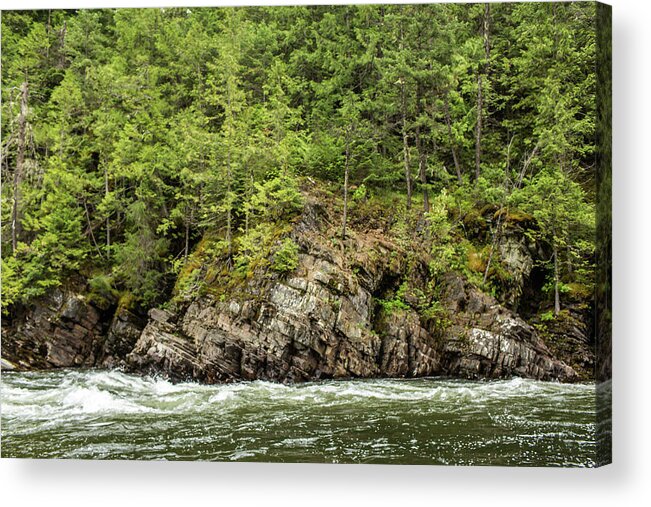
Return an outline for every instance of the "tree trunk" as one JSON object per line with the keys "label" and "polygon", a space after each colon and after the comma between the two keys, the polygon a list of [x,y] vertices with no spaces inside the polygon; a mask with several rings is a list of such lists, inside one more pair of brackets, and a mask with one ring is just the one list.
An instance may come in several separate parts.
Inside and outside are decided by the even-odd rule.
{"label": "tree trunk", "polygon": [[89,211],[88,206],[86,199],[82,202],[84,203],[85,214],[87,219],[87,225],[89,234],[100,258],[103,258],[103,255],[99,247],[95,237]]}
{"label": "tree trunk", "polygon": [[427,187],[426,160],[426,154],[424,149],[422,143],[420,132],[420,127],[419,124],[416,128],[416,144],[419,157],[419,176],[420,182],[422,186],[423,196],[423,202],[424,212],[429,212],[430,208],[429,201],[429,195]]}
{"label": "tree trunk", "polygon": [[483,98],[482,81],[481,70],[478,74],[478,83],[477,102],[476,106],[477,112],[477,116],[475,134],[476,134],[475,143],[475,182],[477,182],[480,176],[481,154],[482,123]]}
{"label": "tree trunk", "polygon": [[449,109],[449,105],[448,92],[446,91],[444,99],[445,116],[445,120],[446,124],[454,163],[457,177],[459,185],[463,183],[462,176],[462,172],[452,132],[451,125],[451,117]]}
{"label": "tree trunk", "polygon": [[[226,234],[228,263],[230,262],[232,254],[232,197],[231,193],[232,189],[231,177],[232,179],[231,156],[232,145],[231,147],[233,131],[233,125],[230,126],[230,131],[227,131],[228,138],[227,157],[227,192],[226,196],[227,216],[227,227]],[[227,88],[227,103],[228,111],[232,119],[233,112],[231,106],[231,101],[230,88]]]}
{"label": "tree trunk", "polygon": [[477,115],[476,129],[475,150],[475,181],[478,181],[480,175],[481,157],[482,153],[481,148],[483,122],[484,94],[483,77],[487,74],[490,55],[490,44],[489,33],[490,27],[489,23],[490,17],[490,4],[486,3],[483,17],[482,28],[482,33],[484,41],[485,59],[478,69]]}
{"label": "tree trunk", "polygon": [[191,223],[193,219],[193,215],[194,207],[192,206],[190,210],[190,215],[185,224],[185,239],[184,256],[184,260],[186,263],[189,255],[189,249],[190,233]]}
{"label": "tree trunk", "polygon": [[[245,234],[248,235],[251,219],[251,209],[250,205],[252,200],[254,190],[255,182],[255,177],[253,172],[253,168],[252,164],[249,164],[249,183],[247,193],[247,205],[244,207],[245,211]],[[286,176],[285,171],[282,175]]]}
{"label": "tree trunk", "polygon": [[59,33],[59,56],[58,67],[62,69],[65,68],[66,61],[65,57],[66,53],[64,49],[65,45],[65,40],[67,32],[67,21],[64,21],[63,25]]}
{"label": "tree trunk", "polygon": [[342,236],[342,242],[345,241],[346,235],[347,216],[348,196],[349,172],[350,151],[349,144],[349,134],[347,131],[346,136],[345,165],[344,182],[344,202],[343,213]]}
{"label": "tree trunk", "polygon": [[407,210],[411,209],[412,191],[412,186],[410,170],[410,164],[408,140],[407,118],[406,103],[406,95],[404,79],[402,77],[400,81],[401,101],[401,121],[402,127],[403,149],[403,155],[405,176],[407,191]]}
{"label": "tree trunk", "polygon": [[554,315],[557,316],[560,312],[560,302],[559,279],[558,249],[556,236],[555,225],[555,219],[552,224],[553,248],[554,272]]}
{"label": "tree trunk", "polygon": [[26,131],[27,123],[26,119],[28,110],[28,84],[25,80],[21,86],[20,111],[18,121],[18,149],[16,161],[16,166],[13,177],[13,197],[11,223],[12,243],[12,251],[15,252],[17,248],[17,243],[22,232],[20,212],[21,202],[21,198],[20,187],[22,183],[24,168],[24,160],[27,141],[26,138]]}
{"label": "tree trunk", "polygon": [[[107,258],[110,258],[111,235],[110,222],[110,212],[106,218],[106,240],[107,254]],[[105,197],[107,198],[109,194],[109,185],[108,172],[108,168],[105,162],[104,175],[104,183]]]}
{"label": "tree trunk", "polygon": [[485,285],[487,281],[495,249],[498,244],[499,244],[502,227],[502,217],[507,214],[508,214],[508,210],[504,210],[500,214],[494,231],[493,232],[493,237],[491,243],[491,247],[488,259],[483,278],[483,285]]}
{"label": "tree trunk", "polygon": [[230,261],[232,254],[232,207],[231,184],[231,178],[232,174],[231,167],[231,152],[230,145],[228,149],[227,162],[227,193],[226,197],[227,213],[227,224],[226,239],[228,247],[227,253],[229,261]]}

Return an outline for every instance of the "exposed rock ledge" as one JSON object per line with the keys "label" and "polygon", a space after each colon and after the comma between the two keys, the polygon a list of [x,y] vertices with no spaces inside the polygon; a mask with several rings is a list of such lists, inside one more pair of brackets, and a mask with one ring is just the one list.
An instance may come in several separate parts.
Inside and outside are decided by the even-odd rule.
{"label": "exposed rock ledge", "polygon": [[246,379],[264,379],[282,381],[299,381],[321,378],[374,377],[400,377],[446,375],[468,378],[501,378],[515,375],[534,379],[572,381],[578,379],[575,371],[554,357],[532,327],[492,298],[473,288],[460,277],[450,274],[445,278],[442,302],[451,320],[444,330],[436,330],[411,309],[388,314],[378,308],[373,296],[387,274],[376,266],[355,278],[334,259],[308,253],[300,255],[300,265],[293,277],[283,280],[278,277],[258,280],[251,286],[251,296],[241,301],[220,301],[208,296],[198,298],[177,313],[154,309],[150,311],[150,320],[126,361],[132,370],[164,374],[175,379],[191,378],[210,383]]}
{"label": "exposed rock ledge", "polygon": [[140,334],[145,323],[135,315],[125,309],[102,311],[87,300],[83,283],[74,280],[68,287],[55,289],[29,306],[16,309],[13,315],[2,319],[2,349],[3,369],[29,370],[68,367],[108,367],[123,366],[125,356],[132,349]]}
{"label": "exposed rock ledge", "polygon": [[2,368],[28,369],[79,366],[124,367],[136,372],[162,374],[174,379],[193,379],[208,383],[250,379],[300,381],[323,378],[446,376],[469,378],[500,378],[518,376],[544,380],[579,381],[577,371],[558,359],[568,357],[579,370],[589,368],[589,345],[580,342],[568,352],[553,340],[551,351],[536,330],[518,315],[468,283],[462,276],[450,272],[437,283],[438,319],[415,310],[419,303],[406,297],[402,305],[388,310],[378,302],[390,295],[406,280],[423,290],[432,284],[426,259],[415,256],[416,268],[407,269],[406,255],[380,229],[353,232],[344,248],[332,242],[334,219],[313,198],[293,227],[292,238],[300,247],[299,266],[286,278],[269,271],[256,272],[236,293],[222,293],[222,297],[194,296],[173,311],[151,309],[147,322],[123,308],[99,310],[84,297],[85,284],[71,281],[67,289],[60,289],[3,319],[2,359],[8,361]]}

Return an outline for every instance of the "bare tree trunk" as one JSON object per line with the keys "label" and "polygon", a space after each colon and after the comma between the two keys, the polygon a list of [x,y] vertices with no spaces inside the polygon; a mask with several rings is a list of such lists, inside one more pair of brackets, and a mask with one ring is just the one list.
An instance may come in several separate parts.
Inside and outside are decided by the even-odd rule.
{"label": "bare tree trunk", "polygon": [[347,131],[346,136],[345,162],[344,185],[344,204],[343,213],[342,236],[342,245],[345,240],[346,236],[347,217],[348,197],[349,172],[350,152],[350,148],[349,131]]}
{"label": "bare tree trunk", "polygon": [[45,47],[46,53],[46,59],[50,58],[49,57],[49,47],[50,49],[49,37],[51,29],[51,10],[48,9],[48,17],[46,27],[46,37],[47,43]]}
{"label": "bare tree trunk", "polygon": [[87,220],[87,223],[89,234],[91,237],[93,243],[100,257],[102,258],[104,257],[99,247],[93,232],[93,229],[89,211],[88,208],[87,202],[84,198],[84,204],[85,212]]}
{"label": "bare tree trunk", "polygon": [[227,224],[226,239],[228,247],[228,251],[227,251],[229,263],[232,255],[232,212],[231,179],[232,175],[231,166],[231,149],[229,144],[227,159],[227,193],[226,197],[227,201]]}
{"label": "bare tree trunk", "polygon": [[475,134],[475,182],[477,182],[480,176],[481,154],[482,123],[483,98],[482,81],[481,71],[478,75],[478,84],[477,103],[476,107],[477,111],[477,116]]}
{"label": "bare tree trunk", "polygon": [[536,144],[524,163],[523,168],[518,177],[518,180],[516,188],[520,188],[529,166],[532,161],[537,153],[540,143],[540,139]]}
{"label": "bare tree trunk", "polygon": [[560,306],[559,275],[558,254],[558,248],[556,236],[555,217],[552,223],[553,249],[554,271],[554,315],[557,316],[560,312],[561,307]]}
{"label": "bare tree trunk", "polygon": [[184,261],[188,262],[187,261],[189,254],[190,229],[193,218],[194,207],[192,206],[190,210],[190,215],[185,224],[185,238],[184,257]]}
{"label": "bare tree trunk", "polygon": [[[227,192],[226,196],[227,212],[227,224],[226,239],[228,247],[227,254],[229,263],[230,263],[232,254],[232,198],[231,194],[232,188],[231,177],[232,179],[231,154],[232,146],[231,146],[233,131],[233,127],[231,124],[231,130],[227,132],[229,137],[228,141],[227,156]],[[231,101],[230,88],[227,91],[227,102],[229,114],[231,115],[231,120],[233,114],[231,106]]]}
{"label": "bare tree trunk", "polygon": [[251,218],[252,214],[250,204],[252,200],[253,195],[255,186],[255,177],[253,168],[253,164],[249,164],[249,187],[247,193],[247,206],[245,207],[246,213],[246,225],[245,223],[246,234],[248,234],[251,223]]}
{"label": "bare tree trunk", "polygon": [[[106,237],[107,257],[110,258],[111,235],[110,222],[110,212],[106,218]],[[108,172],[108,168],[105,162],[104,173],[104,183],[105,197],[107,198],[110,192],[109,185]]]}
{"label": "bare tree trunk", "polygon": [[501,230],[502,230],[503,216],[508,213],[508,210],[504,210],[499,216],[493,235],[489,257],[487,263],[484,274],[482,283],[485,285],[487,280],[491,265],[495,249],[500,240]]}
{"label": "bare tree trunk", "polygon": [[28,110],[28,95],[29,93],[27,80],[21,86],[20,111],[18,121],[18,150],[16,162],[16,166],[13,177],[13,197],[11,223],[12,239],[12,251],[16,252],[18,240],[22,232],[20,212],[21,202],[21,198],[20,187],[22,183],[24,168],[24,161],[26,145],[26,131],[27,123],[26,119]]}
{"label": "bare tree trunk", "polygon": [[554,250],[553,254],[554,260],[554,292],[555,296],[554,311],[554,315],[559,315],[561,307],[560,306],[559,280],[558,265],[558,252],[557,248],[556,241],[554,241]]}
{"label": "bare tree trunk", "polygon": [[407,210],[411,209],[412,191],[412,184],[410,170],[410,162],[408,140],[406,101],[406,95],[404,79],[402,77],[400,82],[401,100],[401,119],[402,127],[403,149],[403,155],[405,176],[407,191]]}
{"label": "bare tree trunk", "polygon": [[462,172],[452,132],[451,123],[451,117],[449,109],[449,105],[448,92],[446,91],[444,99],[445,116],[445,120],[446,124],[454,163],[457,177],[459,184],[463,184],[462,176]]}
{"label": "bare tree trunk", "polygon": [[429,195],[427,187],[426,160],[426,154],[424,149],[422,143],[420,132],[420,127],[419,124],[416,128],[416,144],[419,157],[419,176],[420,182],[422,186],[423,196],[423,207],[425,212],[429,212],[430,208],[429,201]]}
{"label": "bare tree trunk", "polygon": [[64,68],[66,63],[65,58],[66,52],[64,51],[66,34],[67,32],[67,21],[64,21],[63,25],[59,33],[59,59],[58,64],[59,68]]}
{"label": "bare tree trunk", "polygon": [[483,94],[484,90],[483,81],[484,74],[487,74],[488,66],[490,55],[489,25],[490,13],[490,4],[486,3],[483,19],[482,27],[482,31],[484,42],[485,56],[485,60],[479,68],[478,73],[477,110],[476,132],[475,147],[475,181],[478,181],[480,175],[481,157],[482,153],[481,148],[483,121],[483,117],[484,99]]}

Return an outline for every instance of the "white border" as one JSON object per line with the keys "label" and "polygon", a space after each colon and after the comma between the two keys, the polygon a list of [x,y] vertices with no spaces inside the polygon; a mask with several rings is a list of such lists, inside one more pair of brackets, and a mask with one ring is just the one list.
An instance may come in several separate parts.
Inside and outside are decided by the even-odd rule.
{"label": "white border", "polygon": [[[651,76],[649,70],[651,43],[650,2],[641,0],[613,0],[614,40],[614,288],[614,465],[599,470],[495,468],[462,468],[405,466],[256,464],[8,460],[0,460],[0,502],[4,505],[86,505],[111,506],[136,504],[146,506],[179,505],[194,507],[206,505],[237,505],[374,506],[477,505],[486,506],[525,505],[529,507],[651,505],[651,466],[648,362],[651,357],[649,328],[651,279],[651,263],[650,162]],[[215,6],[248,3],[271,5],[309,3],[304,1],[211,2],[186,0],[181,2],[165,0],[108,1],[69,0],[63,1],[3,0],[1,9],[107,7]],[[314,3],[349,3],[335,1]]]}

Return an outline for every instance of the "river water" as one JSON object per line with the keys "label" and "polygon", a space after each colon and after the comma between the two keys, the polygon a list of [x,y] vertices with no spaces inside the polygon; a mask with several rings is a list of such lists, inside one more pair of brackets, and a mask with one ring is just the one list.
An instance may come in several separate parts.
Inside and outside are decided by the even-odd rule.
{"label": "river water", "polygon": [[164,380],[104,370],[60,370],[48,372],[2,373],[2,457],[191,460],[420,464],[556,466],[595,466],[595,384],[570,385],[518,379],[484,382],[438,379],[393,379],[314,382],[289,386],[261,381],[210,386],[193,383],[173,384]]}

